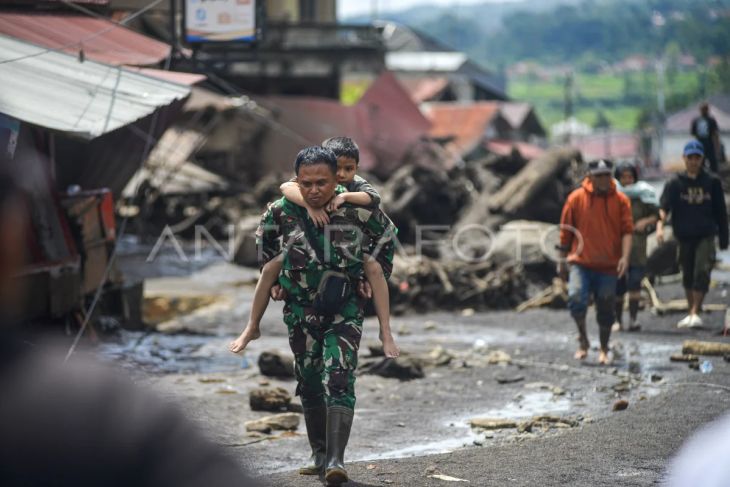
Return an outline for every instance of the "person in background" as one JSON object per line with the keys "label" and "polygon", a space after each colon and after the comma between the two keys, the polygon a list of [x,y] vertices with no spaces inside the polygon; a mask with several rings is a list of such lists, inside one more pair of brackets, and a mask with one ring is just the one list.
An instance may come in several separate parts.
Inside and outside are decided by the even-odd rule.
{"label": "person in background", "polygon": [[[634,228],[629,268],[624,277],[618,279],[616,291],[616,304],[615,308],[616,320],[613,326],[613,331],[619,331],[623,329],[629,331],[640,331],[640,325],[637,319],[641,296],[641,283],[646,273],[647,257],[647,237],[654,229],[659,217],[659,202],[654,187],[643,181],[639,181],[638,169],[634,163],[624,162],[617,165],[615,173],[615,177],[618,182],[617,189],[630,198]],[[629,297],[628,305],[629,311],[629,322],[627,327],[623,327],[623,319],[624,297],[628,289]]]}
{"label": "person in background", "polygon": [[691,126],[691,133],[702,145],[705,158],[705,162],[710,170],[715,173],[718,171],[718,162],[720,158],[720,152],[721,144],[719,136],[719,127],[715,118],[710,115],[710,110],[708,102],[702,102],[699,107],[700,115],[693,120]]}
{"label": "person in background", "polygon": [[683,285],[688,303],[688,315],[677,323],[678,328],[699,328],[703,326],[703,321],[699,315],[705,295],[709,289],[711,273],[715,263],[715,239],[719,238],[719,247],[724,250],[728,248],[728,220],[723,188],[720,179],[703,169],[704,147],[699,141],[691,140],[684,146],[683,154],[686,170],[673,177],[665,186],[660,202],[660,220],[657,224],[657,239],[661,244],[664,239],[664,225],[668,217],[671,217],[674,236],[679,243],[679,262],[683,277]]}
{"label": "person in background", "polygon": [[581,186],[569,195],[562,211],[559,249],[561,254],[558,272],[561,278],[568,281],[568,306],[579,332],[579,346],[574,357],[579,360],[585,359],[590,346],[586,329],[586,316],[591,294],[594,298],[600,337],[600,350],[598,362],[603,365],[609,364],[609,341],[614,318],[617,279],[623,277],[628,270],[633,228],[630,202],[627,196],[617,191],[612,175],[614,165],[608,160],[595,160],[588,163],[588,173]]}

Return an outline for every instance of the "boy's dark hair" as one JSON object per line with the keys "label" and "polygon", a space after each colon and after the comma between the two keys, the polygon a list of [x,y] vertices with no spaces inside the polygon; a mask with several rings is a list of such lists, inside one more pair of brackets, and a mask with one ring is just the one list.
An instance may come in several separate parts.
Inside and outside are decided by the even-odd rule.
{"label": "boy's dark hair", "polygon": [[299,174],[300,167],[305,166],[309,166],[319,164],[325,164],[330,168],[333,174],[336,174],[337,170],[337,159],[334,153],[329,149],[319,146],[312,146],[301,150],[297,155],[294,166],[295,174]]}
{"label": "boy's dark hair", "polygon": [[322,142],[322,147],[326,148],[334,152],[336,157],[346,157],[354,160],[359,164],[359,147],[354,141],[354,140],[348,137],[331,137]]}

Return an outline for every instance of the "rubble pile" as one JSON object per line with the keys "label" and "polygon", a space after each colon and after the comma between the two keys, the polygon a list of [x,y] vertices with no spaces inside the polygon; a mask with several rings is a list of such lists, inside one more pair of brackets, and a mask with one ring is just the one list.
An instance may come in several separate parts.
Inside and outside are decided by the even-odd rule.
{"label": "rubble pile", "polygon": [[435,309],[489,308],[502,309],[513,307],[523,299],[526,285],[522,264],[515,262],[509,262],[499,265],[489,260],[477,263],[459,260],[441,261],[424,256],[414,257],[396,255],[393,273],[390,280],[392,309],[396,313],[410,309],[424,312]]}

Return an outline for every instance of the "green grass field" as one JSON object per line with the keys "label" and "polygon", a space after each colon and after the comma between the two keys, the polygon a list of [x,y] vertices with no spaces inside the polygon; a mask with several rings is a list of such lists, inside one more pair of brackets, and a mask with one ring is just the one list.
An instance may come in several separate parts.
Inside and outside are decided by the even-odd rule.
{"label": "green grass field", "polygon": [[[641,111],[645,109],[654,110],[657,105],[657,74],[653,72],[622,74],[593,74],[579,73],[575,75],[573,90],[574,116],[583,122],[593,126],[600,112],[604,114],[613,128],[620,130],[635,130]],[[530,102],[534,105],[543,124],[548,128],[564,118],[565,78],[557,77],[547,80],[524,77],[508,80],[508,94],[512,99]],[[675,74],[667,73],[665,80],[665,91],[668,112],[679,107],[671,107],[673,99],[681,105],[684,98],[690,100],[697,96],[700,86],[700,75],[696,72],[679,72]]]}

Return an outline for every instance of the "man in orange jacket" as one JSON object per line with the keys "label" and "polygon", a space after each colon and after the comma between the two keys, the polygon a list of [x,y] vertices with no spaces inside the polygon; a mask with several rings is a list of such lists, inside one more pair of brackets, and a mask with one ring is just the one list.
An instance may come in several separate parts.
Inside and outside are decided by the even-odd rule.
{"label": "man in orange jacket", "polygon": [[566,281],[569,267],[568,306],[579,331],[579,346],[574,358],[581,360],[586,358],[589,347],[586,329],[586,316],[590,298],[593,294],[600,335],[600,345],[599,364],[608,364],[609,340],[615,312],[614,305],[617,278],[623,276],[629,265],[633,227],[630,199],[618,191],[612,176],[613,164],[606,160],[596,160],[588,163],[588,174],[581,186],[569,195],[562,211],[560,242],[561,259],[558,269],[559,275]]}

